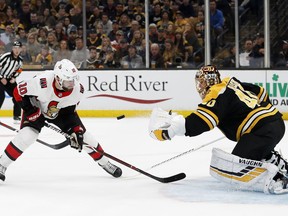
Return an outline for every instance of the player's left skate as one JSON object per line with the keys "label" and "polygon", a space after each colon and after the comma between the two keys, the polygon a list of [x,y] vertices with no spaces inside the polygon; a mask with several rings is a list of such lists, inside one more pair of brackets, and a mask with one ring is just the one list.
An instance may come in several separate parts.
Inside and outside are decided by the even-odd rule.
{"label": "player's left skate", "polygon": [[121,168],[120,168],[113,164],[108,161],[106,164],[102,165],[98,163],[106,172],[110,174],[114,177],[117,178],[121,176],[122,175],[122,171]]}
{"label": "player's left skate", "polygon": [[7,168],[3,166],[0,164],[0,179],[3,181],[5,181],[5,173]]}
{"label": "player's left skate", "polygon": [[15,124],[20,124],[21,122],[21,117],[17,116],[15,116],[13,117],[14,123]]}

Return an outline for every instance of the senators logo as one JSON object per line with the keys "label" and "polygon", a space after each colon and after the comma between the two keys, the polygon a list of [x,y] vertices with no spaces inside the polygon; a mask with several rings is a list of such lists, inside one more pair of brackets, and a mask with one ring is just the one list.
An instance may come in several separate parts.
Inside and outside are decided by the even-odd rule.
{"label": "senators logo", "polygon": [[57,106],[59,102],[53,101],[51,101],[48,105],[48,107],[46,115],[51,118],[53,119],[57,117],[60,109],[58,108],[57,107]]}

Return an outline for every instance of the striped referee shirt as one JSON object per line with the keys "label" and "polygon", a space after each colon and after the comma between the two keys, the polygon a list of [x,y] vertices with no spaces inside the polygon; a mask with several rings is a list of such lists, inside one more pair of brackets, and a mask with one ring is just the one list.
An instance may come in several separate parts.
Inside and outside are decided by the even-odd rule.
{"label": "striped referee shirt", "polygon": [[16,58],[13,57],[13,53],[12,52],[13,51],[2,54],[0,57],[0,78],[4,78],[9,79],[18,77],[22,71],[23,60],[21,56],[19,56]]}

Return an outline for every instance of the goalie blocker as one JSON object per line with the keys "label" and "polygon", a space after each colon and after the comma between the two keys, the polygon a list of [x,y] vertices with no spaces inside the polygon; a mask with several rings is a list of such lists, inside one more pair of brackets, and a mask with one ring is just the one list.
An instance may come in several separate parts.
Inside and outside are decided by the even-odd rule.
{"label": "goalie blocker", "polygon": [[267,194],[279,194],[288,193],[287,182],[288,184],[288,179],[279,173],[279,169],[276,165],[262,161],[259,161],[242,158],[225,152],[217,148],[213,148],[212,152],[212,156],[210,166],[210,175],[221,181],[225,182],[240,190],[246,190],[263,192]]}

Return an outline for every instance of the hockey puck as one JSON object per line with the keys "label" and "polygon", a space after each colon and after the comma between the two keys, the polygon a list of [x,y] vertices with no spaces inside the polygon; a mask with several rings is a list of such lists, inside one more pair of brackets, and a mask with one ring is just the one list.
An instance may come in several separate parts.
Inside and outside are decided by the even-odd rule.
{"label": "hockey puck", "polygon": [[125,118],[125,115],[120,115],[122,116],[118,116],[117,119],[118,120]]}

